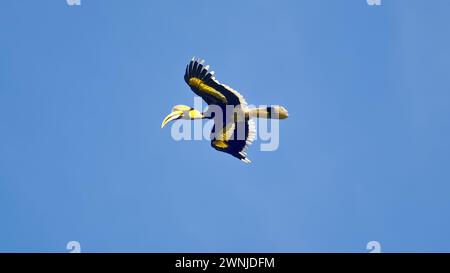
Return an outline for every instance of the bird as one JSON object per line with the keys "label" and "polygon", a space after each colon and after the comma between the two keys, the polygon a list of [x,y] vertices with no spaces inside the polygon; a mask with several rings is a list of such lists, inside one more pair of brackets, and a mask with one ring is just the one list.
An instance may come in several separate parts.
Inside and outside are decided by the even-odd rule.
{"label": "bird", "polygon": [[241,94],[227,85],[221,83],[216,79],[214,71],[210,71],[209,65],[204,65],[205,61],[194,57],[187,65],[185,70],[184,79],[187,84],[195,94],[201,97],[208,105],[207,111],[203,112],[186,105],[176,105],[172,108],[172,112],[164,118],[161,125],[161,129],[170,122],[179,119],[193,120],[198,119],[214,119],[214,125],[211,131],[211,146],[221,152],[227,153],[240,160],[246,163],[252,162],[247,155],[247,149],[255,139],[256,133],[254,118],[280,119],[284,119],[288,118],[288,111],[283,107],[278,105],[267,107],[249,108],[247,102]]}

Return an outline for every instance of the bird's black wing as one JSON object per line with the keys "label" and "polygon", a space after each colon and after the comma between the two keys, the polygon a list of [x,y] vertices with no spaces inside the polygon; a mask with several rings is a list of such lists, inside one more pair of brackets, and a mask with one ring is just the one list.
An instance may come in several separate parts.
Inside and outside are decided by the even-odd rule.
{"label": "bird's black wing", "polygon": [[256,132],[254,122],[243,118],[239,121],[235,120],[234,115],[234,111],[227,111],[227,106],[232,106],[232,108],[237,109],[238,113],[245,116],[245,111],[247,108],[247,104],[243,96],[238,92],[225,84],[221,84],[214,76],[214,72],[209,71],[209,66],[204,66],[204,61],[192,59],[186,68],[184,78],[186,82],[190,87],[194,93],[201,97],[209,106],[216,105],[222,110],[222,117],[214,117],[215,123],[211,135],[211,146],[217,150],[230,154],[246,163],[250,163],[246,151],[255,138]]}
{"label": "bird's black wing", "polygon": [[220,130],[216,128],[216,123],[214,126],[211,133],[211,146],[215,148],[216,150],[230,154],[246,163],[251,163],[247,156],[247,150],[254,140],[256,135],[254,121],[250,119],[244,121],[230,122],[224,126]]}
{"label": "bird's black wing", "polygon": [[213,71],[209,71],[209,66],[205,66],[203,60],[192,59],[186,67],[184,78],[186,82],[190,87],[194,93],[203,98],[208,105],[214,104],[219,105],[231,105],[235,106],[239,105],[243,108],[247,107],[247,103],[241,94],[227,85],[221,84],[215,77]]}

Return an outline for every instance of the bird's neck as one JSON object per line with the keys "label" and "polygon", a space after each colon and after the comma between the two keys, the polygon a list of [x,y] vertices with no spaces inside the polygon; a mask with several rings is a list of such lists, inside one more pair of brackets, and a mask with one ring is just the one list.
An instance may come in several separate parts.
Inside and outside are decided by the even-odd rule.
{"label": "bird's neck", "polygon": [[192,109],[188,111],[187,119],[193,120],[196,119],[204,119],[205,117],[200,111],[193,109]]}

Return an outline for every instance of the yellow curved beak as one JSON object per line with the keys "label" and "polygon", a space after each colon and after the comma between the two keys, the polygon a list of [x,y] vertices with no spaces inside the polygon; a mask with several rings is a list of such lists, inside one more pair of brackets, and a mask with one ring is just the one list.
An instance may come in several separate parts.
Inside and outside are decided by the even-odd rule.
{"label": "yellow curved beak", "polygon": [[176,110],[174,111],[165,117],[161,125],[161,129],[162,128],[168,123],[173,120],[175,120],[179,118],[183,115],[183,111]]}

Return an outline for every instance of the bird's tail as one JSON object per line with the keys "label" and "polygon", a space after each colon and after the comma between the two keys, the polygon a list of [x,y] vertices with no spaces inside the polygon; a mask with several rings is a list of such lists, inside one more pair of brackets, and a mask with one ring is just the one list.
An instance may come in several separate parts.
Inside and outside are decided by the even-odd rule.
{"label": "bird's tail", "polygon": [[288,118],[288,112],[284,107],[280,106],[272,106],[270,107],[262,107],[250,109],[248,110],[248,114],[250,118],[259,118],[278,119],[284,119]]}

